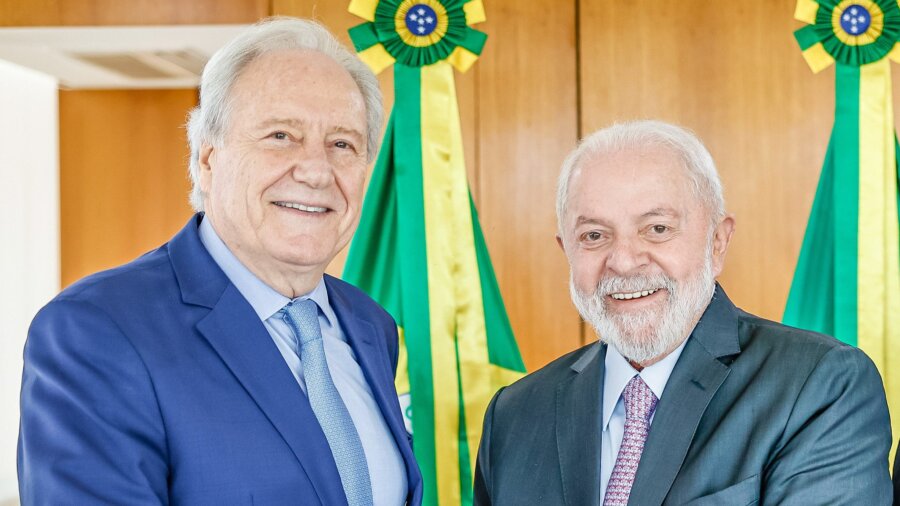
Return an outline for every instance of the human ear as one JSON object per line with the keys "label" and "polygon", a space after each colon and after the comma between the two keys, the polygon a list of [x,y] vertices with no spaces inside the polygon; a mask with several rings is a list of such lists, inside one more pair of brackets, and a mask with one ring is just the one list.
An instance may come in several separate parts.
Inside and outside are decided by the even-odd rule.
{"label": "human ear", "polygon": [[211,182],[213,166],[215,162],[214,147],[209,144],[202,144],[198,154],[199,178],[201,192],[205,193],[209,193]]}
{"label": "human ear", "polygon": [[726,215],[716,226],[713,234],[712,243],[712,263],[714,276],[720,275],[723,269],[728,246],[735,229],[735,218],[731,215]]}

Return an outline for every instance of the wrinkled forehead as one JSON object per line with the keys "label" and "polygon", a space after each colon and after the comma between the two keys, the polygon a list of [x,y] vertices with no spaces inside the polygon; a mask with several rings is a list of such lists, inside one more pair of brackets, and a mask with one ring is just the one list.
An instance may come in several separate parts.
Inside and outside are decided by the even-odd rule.
{"label": "wrinkled forehead", "polygon": [[612,193],[632,187],[639,181],[646,184],[662,185],[664,189],[677,194],[686,187],[694,187],[693,177],[680,153],[672,148],[661,144],[648,144],[633,147],[629,146],[585,154],[574,168],[570,177],[570,198],[575,190],[596,191],[600,189]]}
{"label": "wrinkled forehead", "polygon": [[691,210],[704,207],[692,190],[692,181],[679,156],[670,149],[643,149],[622,149],[586,157],[573,171],[569,183],[567,220],[570,224],[575,220],[584,218],[625,220],[653,214],[654,210],[667,209],[682,215],[696,214]]}
{"label": "wrinkled forehead", "polygon": [[310,49],[277,49],[260,54],[245,66],[233,84],[231,92],[232,96],[240,92],[248,92],[250,98],[258,97],[268,92],[301,90],[312,87],[321,87],[323,91],[356,95],[362,100],[362,94],[349,72],[339,63],[329,56],[319,51]]}
{"label": "wrinkled forehead", "polygon": [[665,143],[653,141],[647,141],[636,145],[627,144],[620,146],[613,146],[584,154],[574,170],[584,169],[601,168],[612,172],[626,172],[641,166],[652,165],[659,170],[659,174],[666,174],[689,180],[691,174],[687,167],[687,162],[679,151]]}
{"label": "wrinkled forehead", "polygon": [[284,49],[270,51],[259,56],[247,65],[235,82],[227,98],[230,112],[239,112],[254,115],[300,116],[311,113],[339,124],[340,128],[365,131],[366,121],[365,101],[358,86],[348,71],[330,57],[316,50],[300,49]]}

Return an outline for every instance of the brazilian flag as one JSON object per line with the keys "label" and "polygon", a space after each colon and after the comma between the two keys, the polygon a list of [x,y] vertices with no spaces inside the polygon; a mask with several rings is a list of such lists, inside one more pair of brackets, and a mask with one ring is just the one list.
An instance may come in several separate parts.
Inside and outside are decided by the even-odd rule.
{"label": "brazilian flag", "polygon": [[522,376],[525,370],[508,320],[467,183],[462,138],[453,70],[465,71],[477,60],[487,36],[469,26],[485,19],[482,0],[352,0],[349,11],[367,21],[349,31],[359,56],[377,73],[393,64],[395,101],[365,200],[359,227],[351,246],[342,278],[366,291],[389,311],[398,323],[402,347],[396,388],[414,435],[414,450],[425,480],[424,501],[426,505],[471,504],[475,460],[486,407],[496,390]]}
{"label": "brazilian flag", "polygon": [[835,117],[833,129],[784,315],[784,323],[825,333],[864,350],[874,361],[883,377],[892,414],[894,435],[900,432],[900,234],[898,230],[898,147],[894,127],[890,60],[900,61],[900,9],[896,0],[799,0],[794,17],[808,24],[794,33],[805,58],[815,73],[835,63]]}

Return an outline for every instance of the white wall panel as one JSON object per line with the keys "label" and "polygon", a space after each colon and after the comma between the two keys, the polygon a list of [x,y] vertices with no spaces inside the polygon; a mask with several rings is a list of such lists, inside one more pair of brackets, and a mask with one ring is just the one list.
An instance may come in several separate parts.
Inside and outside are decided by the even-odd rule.
{"label": "white wall panel", "polygon": [[0,60],[0,361],[0,505],[17,497],[16,453],[19,413],[19,396],[22,367],[22,351],[29,323],[38,309],[59,291],[60,272],[59,245],[58,94],[56,79]]}

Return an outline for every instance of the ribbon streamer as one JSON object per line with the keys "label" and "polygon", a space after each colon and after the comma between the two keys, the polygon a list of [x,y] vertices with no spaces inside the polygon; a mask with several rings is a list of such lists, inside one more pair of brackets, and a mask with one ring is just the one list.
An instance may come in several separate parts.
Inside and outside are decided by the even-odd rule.
{"label": "ribbon streamer", "polygon": [[365,201],[361,221],[346,263],[344,279],[364,289],[390,312],[397,322],[403,339],[396,384],[415,436],[414,450],[425,480],[424,504],[432,505],[471,504],[475,462],[486,407],[495,391],[522,376],[525,369],[513,336],[468,187],[453,68],[464,72],[475,62],[483,47],[487,36],[469,26],[485,19],[481,0],[353,0],[350,11],[368,21],[349,30],[360,57],[376,72],[393,65],[395,102]]}
{"label": "ribbon streamer", "polygon": [[807,61],[815,73],[835,62],[836,98],[834,125],[784,315],[784,323],[825,333],[864,350],[875,363],[884,381],[895,435],[900,427],[900,249],[900,218],[898,214],[898,144],[894,133],[890,60],[897,61],[900,33],[900,8],[894,0],[800,0],[795,11],[796,18],[809,24],[794,33]]}

